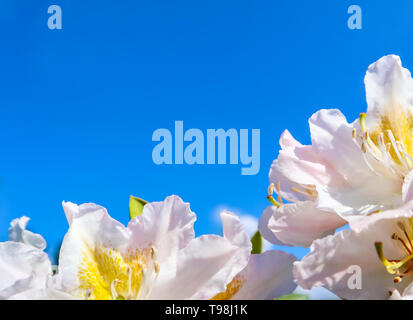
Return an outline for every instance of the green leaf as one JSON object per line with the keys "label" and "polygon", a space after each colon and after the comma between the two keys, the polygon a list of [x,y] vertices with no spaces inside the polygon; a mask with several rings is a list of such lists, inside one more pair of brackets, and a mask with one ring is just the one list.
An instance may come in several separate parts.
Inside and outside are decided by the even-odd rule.
{"label": "green leaf", "polygon": [[263,239],[259,231],[256,231],[256,232],[251,239],[252,246],[252,250],[251,253],[254,254],[258,254],[262,253],[263,243]]}
{"label": "green leaf", "polygon": [[309,300],[309,296],[304,294],[290,293],[292,294],[289,294],[281,296],[277,299],[275,300]]}
{"label": "green leaf", "polygon": [[148,202],[142,199],[135,197],[131,195],[129,201],[129,207],[130,219],[132,219],[142,214],[144,206],[148,203]]}

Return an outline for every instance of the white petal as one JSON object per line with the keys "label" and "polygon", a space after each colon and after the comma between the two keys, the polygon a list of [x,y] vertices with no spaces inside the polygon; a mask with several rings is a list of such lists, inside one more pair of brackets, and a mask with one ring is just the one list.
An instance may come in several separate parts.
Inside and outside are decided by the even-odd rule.
{"label": "white petal", "polygon": [[[387,272],[377,255],[374,242],[382,242],[385,254],[391,259],[400,259],[404,257],[405,253],[397,241],[391,239],[392,234],[399,231],[396,222],[400,219],[413,216],[410,210],[404,213],[398,212],[381,213],[359,219],[358,223],[352,225],[352,230],[344,230],[332,236],[328,236],[322,239],[314,241],[311,247],[311,252],[299,262],[295,263],[294,274],[297,283],[305,289],[309,289],[314,286],[323,286],[343,299],[389,299],[389,291],[393,290],[395,286],[392,275]],[[355,273],[354,266],[359,267],[362,273],[362,289],[352,289],[349,283]],[[405,286],[409,283],[409,279],[405,279],[397,285],[399,290],[403,290]]]}
{"label": "white petal", "polygon": [[26,227],[30,219],[30,218],[23,216],[23,217],[15,219],[11,222],[10,227],[8,230],[9,234],[9,241],[13,241],[28,244],[43,251],[46,247],[46,242],[42,236],[38,234],[33,233],[27,230],[26,231]]}
{"label": "white petal", "polygon": [[[352,133],[354,126],[348,123],[344,115],[338,109],[323,109],[312,115],[309,121],[310,127],[312,144],[315,152],[333,167],[347,181],[351,181],[351,185],[363,184],[366,176],[371,176],[371,171],[366,164],[360,149],[354,142],[352,137]],[[336,183],[333,179],[329,186],[335,185],[338,186],[342,184],[343,180]]]}
{"label": "white petal", "polygon": [[153,246],[156,250],[156,260],[160,263],[171,255],[175,255],[177,251],[185,247],[194,237],[194,231],[193,226],[197,216],[190,210],[189,204],[184,202],[177,196],[171,196],[166,198],[164,202],[158,202],[150,203],[144,206],[143,213],[130,221],[128,228],[132,233],[130,241],[130,247],[138,245],[146,247]]}
{"label": "white petal", "polygon": [[0,242],[0,298],[7,298],[15,294],[29,289],[44,288],[51,273],[51,265],[46,253],[29,245],[17,242],[10,242]]}
{"label": "white petal", "polygon": [[[78,288],[78,272],[84,258],[88,253],[93,252],[96,247],[111,248],[125,253],[127,249],[130,233],[121,223],[111,218],[104,207],[90,203],[81,205],[76,208],[70,203],[70,207],[74,209],[75,214],[72,214],[69,219],[70,227],[63,241],[60,252],[59,259],[59,273],[62,279],[62,285],[64,290],[69,292]],[[64,203],[65,210],[69,207]]]}
{"label": "white petal", "polygon": [[62,204],[67,220],[70,226],[73,220],[73,219],[77,218],[80,213],[79,212],[79,207],[78,205],[71,202],[67,202],[63,201]]}
{"label": "white petal", "polygon": [[259,220],[258,228],[263,238],[269,242],[276,245],[284,245],[284,243],[279,240],[271,229],[269,229],[269,222],[275,212],[277,208],[274,206],[268,206],[264,211]]}
{"label": "white petal", "polygon": [[366,94],[368,107],[366,123],[369,128],[374,128],[382,116],[393,113],[395,107],[402,107],[410,115],[413,104],[413,82],[409,70],[403,68],[399,57],[394,55],[389,55],[380,59],[376,62],[369,66],[368,70],[365,77]]}
{"label": "white petal", "polygon": [[346,221],[339,217],[337,214],[319,210],[315,206],[313,202],[308,201],[286,204],[278,208],[274,207],[272,216],[269,220],[268,227],[279,240],[286,245],[307,247],[311,245],[312,241],[316,239],[325,237],[325,236],[333,233],[338,228],[346,224]]}
{"label": "white petal", "polygon": [[327,184],[334,180],[341,181],[344,179],[335,172],[333,168],[322,158],[315,152],[313,146],[303,146],[294,140],[288,131],[285,131],[280,138],[280,144],[282,148],[277,159],[273,163],[270,170],[270,182],[276,184],[280,181],[281,189],[281,195],[289,201],[294,201],[307,200],[308,196],[290,190],[294,187],[301,189],[301,185],[308,185]]}
{"label": "white petal", "polygon": [[241,276],[245,279],[239,291],[231,298],[235,300],[254,300],[273,299],[285,294],[291,293],[296,287],[296,285],[293,280],[292,271],[293,262],[297,259],[293,256],[281,251],[271,250],[273,251],[267,251],[261,254],[257,254],[251,255],[248,265],[241,273]]}
{"label": "white petal", "polygon": [[315,205],[321,210],[338,212],[337,213],[346,220],[353,215],[365,215],[379,210],[383,210],[397,206],[401,204],[401,185],[400,181],[386,178],[385,176],[372,175],[368,177],[365,176],[363,182],[358,184],[350,184],[340,187],[317,186],[318,197]]}
{"label": "white petal", "polygon": [[251,243],[249,237],[242,228],[240,220],[234,215],[224,211],[221,215],[223,226],[224,237],[219,237],[214,235],[202,236],[192,240],[187,246],[178,252],[176,257],[171,256],[167,262],[161,264],[159,277],[150,299],[210,299],[220,292],[225,291],[226,286],[234,277],[237,274],[246,267],[250,256],[251,248]]}

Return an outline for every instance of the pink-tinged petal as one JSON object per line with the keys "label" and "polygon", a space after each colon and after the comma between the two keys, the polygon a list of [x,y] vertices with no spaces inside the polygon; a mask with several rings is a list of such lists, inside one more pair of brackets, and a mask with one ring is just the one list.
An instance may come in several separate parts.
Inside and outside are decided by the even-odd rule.
{"label": "pink-tinged petal", "polygon": [[280,181],[281,189],[281,195],[289,201],[299,201],[308,199],[310,196],[292,191],[293,188],[303,189],[303,186],[332,183],[332,180],[337,180],[333,183],[342,183],[343,178],[335,172],[333,168],[317,154],[312,146],[303,146],[293,139],[288,131],[284,131],[280,139],[280,144],[282,148],[279,153],[278,157],[273,163],[271,167],[269,176],[270,182],[276,184]]}
{"label": "pink-tinged petal", "polygon": [[273,206],[268,206],[264,211],[259,220],[258,229],[263,238],[269,242],[276,245],[286,245],[278,239],[275,235],[273,231],[269,228],[269,222],[272,217],[275,213],[277,209],[277,207]]}
{"label": "pink-tinged petal", "polygon": [[[311,247],[311,252],[299,262],[295,263],[293,272],[297,283],[305,289],[309,289],[314,286],[323,286],[341,298],[350,299],[389,299],[389,292],[397,286],[397,290],[403,290],[411,280],[411,276],[407,276],[401,283],[394,285],[394,275],[389,274],[378,257],[375,246],[375,242],[381,242],[388,259],[401,259],[406,255],[398,241],[392,240],[392,234],[400,231],[397,227],[397,221],[406,220],[413,216],[412,212],[408,210],[403,214],[395,212],[382,213],[360,219],[353,225],[351,230],[344,230],[332,236],[328,236],[322,239],[314,241]],[[361,289],[352,287],[349,283],[354,277],[356,268],[361,271]]]}
{"label": "pink-tinged petal", "polygon": [[391,225],[391,222],[400,219],[406,219],[412,217],[413,200],[404,204],[400,207],[392,210],[388,210],[381,212],[376,213],[365,217],[352,217],[349,220],[350,229],[357,233],[360,233],[377,223],[384,223],[384,221],[390,221],[389,225]]}
{"label": "pink-tinged petal", "polygon": [[9,241],[13,241],[28,244],[43,251],[46,247],[46,242],[44,238],[40,235],[27,230],[26,229],[28,223],[30,218],[23,216],[23,217],[15,219],[11,222],[10,227],[8,230],[9,236]]}
{"label": "pink-tinged petal", "polygon": [[251,250],[251,243],[249,237],[243,229],[239,218],[232,214],[224,211],[221,215],[224,237],[213,235],[201,236],[189,242],[187,246],[178,252],[176,256],[170,256],[169,259],[160,265],[160,271],[158,279],[151,295],[151,299],[210,299],[220,292],[225,291],[226,285],[242,270],[247,266]]}
{"label": "pink-tinged petal", "polygon": [[413,82],[409,70],[402,67],[400,57],[393,55],[389,55],[383,57],[376,62],[370,65],[365,77],[366,95],[368,107],[366,123],[369,129],[374,129],[377,124],[383,116],[390,115],[395,112],[395,108],[402,108],[407,114],[411,114],[411,109],[413,105]]}
{"label": "pink-tinged petal", "polygon": [[315,207],[314,202],[308,201],[304,201],[302,202],[293,203],[282,205],[281,207],[272,209],[273,213],[268,223],[268,227],[279,241],[287,245],[294,246],[301,246],[306,247],[310,246],[313,240],[325,237],[325,236],[333,233],[338,228],[346,224],[346,221],[339,217],[337,214],[320,210]]}
{"label": "pink-tinged petal", "polygon": [[[79,266],[82,264],[84,257],[94,251],[97,246],[104,248],[112,248],[121,252],[126,252],[130,234],[130,232],[119,222],[110,217],[105,208],[92,203],[77,205],[69,204],[72,213],[69,220],[70,226],[68,231],[64,238],[61,248],[59,258],[59,274],[61,278],[63,290],[70,292],[78,288],[79,284],[78,274]],[[68,208],[67,203],[63,203],[66,213]]]}
{"label": "pink-tinged petal", "polygon": [[240,290],[230,299],[237,300],[255,300],[272,299],[277,298],[282,295],[291,293],[297,286],[293,280],[292,271],[293,263],[297,259],[293,256],[282,251],[273,250],[258,254],[251,255],[249,262],[246,268],[239,274],[240,278]]}
{"label": "pink-tinged petal", "polygon": [[384,210],[401,204],[401,185],[400,181],[386,178],[386,177],[374,174],[369,177],[365,177],[364,183],[354,184],[349,184],[345,186],[336,187],[324,186],[317,186],[317,191],[318,197],[315,205],[321,210],[329,211],[333,211],[340,215],[346,220],[353,215],[365,215],[380,210]]}
{"label": "pink-tinged petal", "polygon": [[32,246],[17,242],[13,242],[9,241],[0,243],[0,299],[6,299],[13,295],[26,290],[44,288],[51,274],[51,265],[46,253]]}
{"label": "pink-tinged petal", "polygon": [[329,186],[338,186],[345,182],[343,180],[335,182],[339,176],[344,177],[346,181],[353,185],[361,184],[365,182],[365,177],[371,175],[371,171],[364,160],[362,151],[354,142],[352,136],[354,125],[348,123],[344,115],[338,109],[322,109],[312,115],[309,121],[311,134],[311,138],[314,152],[325,161],[335,168],[336,175],[336,179],[332,179]]}
{"label": "pink-tinged petal", "polygon": [[189,203],[183,202],[181,198],[177,196],[171,196],[166,198],[164,202],[156,202],[145,205],[142,215],[135,218],[130,221],[128,228],[132,233],[130,241],[130,247],[138,245],[146,247],[153,246],[156,251],[157,261],[161,263],[171,255],[175,255],[178,251],[186,246],[194,237],[194,231],[193,226],[197,216],[190,210]]}
{"label": "pink-tinged petal", "polygon": [[293,148],[298,147],[302,147],[303,145],[294,138],[288,130],[284,130],[279,140],[279,143],[282,149]]}

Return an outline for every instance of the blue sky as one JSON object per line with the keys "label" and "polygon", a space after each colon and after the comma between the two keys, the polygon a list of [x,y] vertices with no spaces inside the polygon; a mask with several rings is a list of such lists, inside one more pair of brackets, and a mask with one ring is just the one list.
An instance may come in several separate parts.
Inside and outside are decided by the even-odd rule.
{"label": "blue sky", "polygon": [[[309,143],[308,118],[319,108],[340,108],[350,121],[366,108],[363,78],[368,65],[385,54],[399,54],[405,66],[413,70],[412,24],[413,4],[409,1],[247,1],[243,0],[175,1],[99,1],[51,0],[24,1],[0,0],[1,45],[0,58],[0,240],[6,240],[10,219],[24,215],[31,217],[30,228],[42,234],[48,242],[48,253],[55,252],[68,227],[60,204],[63,199],[77,203],[94,202],[105,206],[113,217],[124,223],[128,222],[128,198],[131,193],[150,201],[160,201],[172,193],[181,196],[198,216],[197,233],[219,233],[221,229],[215,218],[216,208],[229,207],[240,213],[259,216],[268,204],[266,197],[270,164],[278,153],[278,137],[286,127],[303,143]],[[183,165],[157,166],[152,161],[152,132],[159,128],[173,129],[175,120],[184,120],[184,129],[261,129],[261,171],[255,176],[241,176],[239,165]],[[53,4],[61,5],[63,13],[63,30],[47,29],[47,7]],[[363,14],[363,30],[349,30],[347,8],[353,4],[361,5]],[[286,249],[301,256],[305,249]]]}

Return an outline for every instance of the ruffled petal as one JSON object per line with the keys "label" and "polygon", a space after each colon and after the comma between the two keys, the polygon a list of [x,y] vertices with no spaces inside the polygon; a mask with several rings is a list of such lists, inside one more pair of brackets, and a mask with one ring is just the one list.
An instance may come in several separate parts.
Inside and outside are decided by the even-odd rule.
{"label": "ruffled petal", "polygon": [[80,284],[78,275],[79,271],[85,263],[87,257],[93,257],[96,248],[104,250],[107,249],[114,249],[122,253],[126,253],[130,232],[119,222],[110,217],[105,208],[92,203],[84,204],[79,206],[69,203],[64,202],[63,205],[66,213],[71,212],[68,218],[70,227],[64,238],[61,248],[59,258],[59,274],[61,277],[62,289],[70,294],[74,290],[78,289]]}
{"label": "ruffled petal", "polygon": [[213,235],[202,236],[192,240],[188,245],[177,253],[176,257],[171,256],[168,260],[160,266],[160,271],[158,280],[152,292],[151,299],[210,299],[220,292],[225,291],[226,285],[242,270],[247,266],[251,250],[251,243],[249,237],[243,229],[239,218],[232,214],[224,211],[221,215],[224,237]]}
{"label": "ruffled petal", "polygon": [[183,202],[181,198],[177,196],[171,196],[166,198],[164,202],[158,202],[150,203],[144,206],[143,213],[130,221],[128,228],[131,232],[130,247],[134,247],[138,244],[145,247],[154,247],[156,251],[157,260],[160,264],[171,255],[175,255],[179,250],[183,248],[193,239],[195,234],[193,226],[197,216],[191,211],[188,203]]}
{"label": "ruffled petal", "polygon": [[251,255],[248,265],[239,275],[239,279],[237,279],[240,285],[239,289],[231,299],[236,300],[260,300],[277,298],[282,295],[290,293],[298,286],[294,283],[292,273],[293,262],[297,259],[293,256],[282,251],[272,250],[259,254]]}
{"label": "ruffled petal", "polygon": [[346,221],[339,217],[337,214],[320,210],[316,208],[314,202],[308,201],[286,204],[278,208],[274,207],[272,216],[269,220],[268,227],[277,239],[286,245],[307,247],[311,245],[312,241],[316,239],[321,238],[333,233],[338,228],[346,224]]}
{"label": "ruffled petal", "polygon": [[13,295],[27,290],[45,288],[49,277],[51,276],[51,265],[49,260],[47,254],[40,250],[28,245],[22,243],[9,241],[0,243],[0,299],[6,299]]}
{"label": "ruffled petal", "polygon": [[269,228],[269,222],[272,217],[277,209],[275,206],[268,206],[264,211],[259,220],[258,227],[258,229],[263,238],[269,242],[276,245],[285,245],[285,243],[281,242],[276,236],[273,231]]}
{"label": "ruffled petal", "polygon": [[270,182],[276,184],[279,182],[281,186],[281,196],[289,201],[299,201],[309,199],[310,195],[294,192],[292,188],[302,189],[310,185],[326,184],[331,183],[334,179],[342,181],[342,179],[327,162],[317,154],[312,146],[303,146],[293,139],[290,133],[286,129],[280,139],[280,144],[282,148],[277,159],[273,163],[271,167],[269,176]]}
{"label": "ruffled petal", "polygon": [[[332,236],[328,236],[313,242],[310,253],[299,262],[295,263],[293,272],[297,283],[305,289],[309,289],[315,286],[322,286],[344,299],[389,299],[389,292],[395,289],[394,275],[389,274],[378,257],[375,246],[375,242],[382,242],[385,253],[392,259],[402,259],[406,254],[397,241],[392,240],[393,233],[400,232],[397,228],[397,221],[410,219],[413,215],[412,210],[394,210],[358,219],[350,223],[352,230],[344,230]],[[361,289],[353,287],[348,283],[354,280],[356,272],[361,272]],[[407,276],[402,282],[397,285],[397,290],[403,290],[411,280],[411,276]]]}
{"label": "ruffled petal", "polygon": [[[392,117],[400,116],[403,114],[408,116],[412,116],[413,98],[413,80],[409,71],[402,67],[400,57],[393,55],[389,55],[383,57],[376,62],[370,65],[366,74],[365,78],[366,94],[368,106],[366,123],[369,129],[373,131],[385,118],[392,120]],[[396,126],[403,124],[395,118],[391,123]]]}
{"label": "ruffled petal", "polygon": [[44,250],[46,247],[46,242],[44,238],[40,235],[27,230],[26,231],[26,227],[30,219],[30,218],[23,216],[23,217],[15,219],[11,222],[10,227],[8,230],[9,236],[9,241],[21,242],[32,246],[41,250]]}

